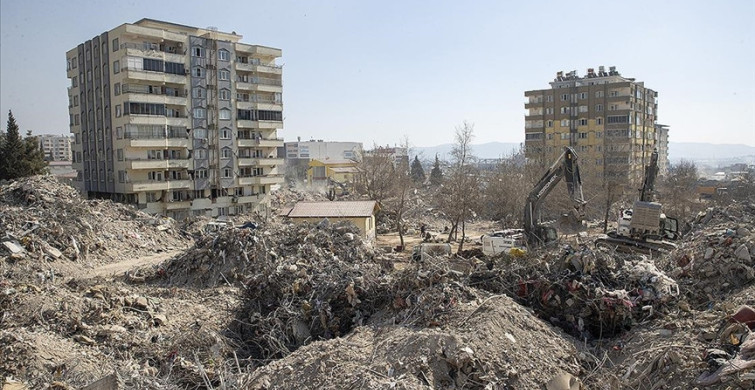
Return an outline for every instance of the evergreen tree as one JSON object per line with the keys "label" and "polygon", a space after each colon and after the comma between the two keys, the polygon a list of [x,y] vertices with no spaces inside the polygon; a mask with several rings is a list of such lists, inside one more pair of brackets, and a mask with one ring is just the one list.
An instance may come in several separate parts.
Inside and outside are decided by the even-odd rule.
{"label": "evergreen tree", "polygon": [[411,177],[415,184],[420,184],[424,183],[426,176],[423,169],[422,165],[419,160],[417,155],[411,165],[410,172]]}
{"label": "evergreen tree", "polygon": [[11,111],[9,111],[6,132],[0,141],[0,179],[12,179],[39,174],[44,172],[46,165],[43,152],[39,148],[36,137],[27,136],[25,139],[20,136],[18,126]]}
{"label": "evergreen tree", "polygon": [[443,174],[440,167],[440,163],[437,155],[436,153],[434,165],[430,175],[430,183],[434,185],[440,185],[443,180]]}

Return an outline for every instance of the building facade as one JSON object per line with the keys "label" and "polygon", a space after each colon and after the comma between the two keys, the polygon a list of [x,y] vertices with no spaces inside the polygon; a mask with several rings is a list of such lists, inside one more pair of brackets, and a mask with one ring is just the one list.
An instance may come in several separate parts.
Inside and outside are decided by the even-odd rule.
{"label": "building facade", "polygon": [[72,137],[68,136],[48,134],[44,134],[37,137],[40,145],[40,149],[44,151],[45,159],[53,161],[72,161],[72,151],[71,147],[72,141]]}
{"label": "building facade", "polygon": [[73,154],[74,168],[79,172],[75,183],[85,195],[135,204],[147,212],[181,218],[191,215],[223,216],[264,209],[268,203],[267,195],[271,187],[284,181],[277,168],[283,163],[276,150],[284,145],[277,133],[282,127],[282,68],[275,62],[282,54],[280,49],[242,43],[240,35],[143,18],[133,24],[127,23],[92,38],[67,52],[70,108],[70,130],[74,135]]}
{"label": "building facade", "polygon": [[668,173],[669,165],[669,151],[668,140],[669,126],[661,124],[656,124],[656,143],[659,154],[658,162],[659,170],[659,175],[665,175]]}
{"label": "building facade", "polygon": [[323,160],[328,159],[339,160],[343,159],[350,160],[358,159],[362,153],[362,143],[356,142],[326,142],[322,140],[312,140],[308,141],[285,142],[286,162],[298,160],[303,160],[308,163],[311,160]]}
{"label": "building facade", "polygon": [[[602,65],[597,72],[591,68],[584,77],[578,76],[576,71],[566,73],[558,72],[549,89],[525,91],[527,114],[525,118],[525,134],[526,158],[531,159],[540,159],[548,165],[561,154],[563,146],[572,146],[578,153],[583,175],[629,184],[637,183],[644,176],[644,169],[656,144],[656,127],[658,104],[658,93],[632,78],[623,77],[613,66],[607,72]],[[660,158],[667,160],[666,156]]]}

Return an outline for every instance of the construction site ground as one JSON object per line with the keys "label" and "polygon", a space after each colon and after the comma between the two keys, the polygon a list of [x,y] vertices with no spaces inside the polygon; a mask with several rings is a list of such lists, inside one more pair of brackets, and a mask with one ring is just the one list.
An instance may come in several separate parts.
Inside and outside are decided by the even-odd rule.
{"label": "construction site ground", "polygon": [[[754,241],[755,203],[743,203],[711,209],[698,217],[676,252],[655,259],[594,249],[588,244],[591,237],[568,237],[559,245],[518,257],[431,258],[421,262],[409,261],[412,247],[420,242],[418,228],[424,222],[430,231],[443,231],[442,216],[413,222],[402,253],[381,249],[399,246],[396,232],[380,234],[376,242],[364,241],[352,225],[331,222],[314,225],[293,225],[277,217],[260,220],[258,229],[235,228],[209,233],[202,230],[204,219],[180,223],[149,216],[127,206],[79,198],[72,189],[49,178],[39,177],[0,185],[0,223],[5,232],[0,249],[0,374],[4,389],[220,389],[346,389],[638,389],[750,389],[755,382],[755,313],[747,310],[755,301]],[[466,249],[479,248],[479,236],[500,227],[483,220],[468,224]],[[280,204],[312,198],[303,192],[284,191],[276,195]]]}

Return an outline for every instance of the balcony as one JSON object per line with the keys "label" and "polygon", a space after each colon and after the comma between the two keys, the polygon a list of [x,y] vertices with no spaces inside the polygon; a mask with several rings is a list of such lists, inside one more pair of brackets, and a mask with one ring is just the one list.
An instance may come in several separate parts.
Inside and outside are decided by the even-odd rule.
{"label": "balcony", "polygon": [[132,24],[125,24],[126,29],[124,35],[132,36],[136,39],[143,40],[146,38],[152,38],[156,41],[164,42],[162,41],[183,42],[186,38],[185,34],[176,33],[160,29],[150,28]]}
{"label": "balcony", "polygon": [[282,51],[279,49],[263,46],[255,45],[251,45],[240,43],[236,43],[235,50],[238,52],[248,53],[252,55],[256,55],[259,57],[272,57],[274,58],[281,57]]}
{"label": "balcony", "polygon": [[141,181],[128,182],[126,185],[126,191],[131,192],[159,191],[177,189],[189,189],[191,186],[191,180],[180,180],[158,181],[153,181],[145,180]]}
{"label": "balcony", "polygon": [[240,128],[266,129],[279,129],[283,128],[283,121],[271,121],[261,120],[257,121],[249,120],[237,120],[237,127]]}
{"label": "balcony", "polygon": [[144,159],[132,158],[130,159],[126,159],[128,168],[134,170],[146,169],[153,170],[183,169],[189,169],[190,159],[169,159],[165,160],[157,159]]}
{"label": "balcony", "polygon": [[168,117],[164,116],[150,115],[130,114],[128,123],[132,124],[173,126],[180,127],[189,127],[189,121],[187,117]]}
{"label": "balcony", "polygon": [[163,202],[164,205],[166,210],[187,209],[191,207],[192,202],[189,200],[185,200],[177,201],[170,200]]}
{"label": "balcony", "polygon": [[239,185],[271,185],[283,183],[283,175],[278,174],[274,175],[264,175],[248,177],[238,177]]}
{"label": "balcony", "polygon": [[272,98],[268,99],[264,98],[253,98],[248,100],[244,100],[238,99],[236,105],[238,109],[243,109],[248,110],[255,109],[282,110],[282,101],[276,101]]}
{"label": "balcony", "polygon": [[125,79],[150,81],[162,83],[183,84],[187,84],[187,78],[185,74],[183,75],[154,71],[150,71],[138,68],[125,66],[121,67],[121,72],[123,72]]}
{"label": "balcony", "polygon": [[275,64],[266,64],[256,63],[258,64],[250,63],[236,62],[236,70],[261,73],[282,74],[282,66]]}
{"label": "balcony", "polygon": [[281,147],[285,144],[282,138],[278,138],[276,139],[237,139],[237,146],[240,147]]}
{"label": "balcony", "polygon": [[234,203],[244,204],[251,203],[255,203],[259,201],[260,199],[260,195],[265,196],[262,194],[256,194],[258,195],[242,196],[236,197],[236,202]]}
{"label": "balcony", "polygon": [[125,49],[125,55],[161,59],[167,62],[183,63],[185,58],[186,50],[177,44],[170,45],[149,43],[137,43],[128,42],[120,44],[120,49]]}
{"label": "balcony", "polygon": [[238,161],[238,166],[273,166],[282,165],[285,159],[279,158],[247,158],[241,157]]}
{"label": "balcony", "polygon": [[242,90],[266,92],[282,92],[282,81],[278,79],[255,77],[249,77],[249,78],[237,80],[236,85],[236,90]]}

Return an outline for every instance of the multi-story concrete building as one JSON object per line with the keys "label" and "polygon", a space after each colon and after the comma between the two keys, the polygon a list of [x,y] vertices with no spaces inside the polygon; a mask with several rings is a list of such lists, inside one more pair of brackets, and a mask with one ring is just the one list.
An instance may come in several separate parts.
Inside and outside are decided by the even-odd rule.
{"label": "multi-story concrete building", "polygon": [[587,75],[581,77],[574,71],[566,73],[558,72],[549,89],[526,91],[524,96],[529,99],[524,105],[528,112],[525,118],[525,137],[526,155],[528,159],[541,159],[548,165],[562,152],[563,146],[572,146],[580,157],[583,174],[616,182],[635,183],[643,177],[644,167],[656,145],[657,92],[645,87],[643,82],[624,77],[612,66],[607,72],[602,65],[596,73],[593,69],[587,69]]}
{"label": "multi-story concrete building", "polygon": [[661,124],[656,124],[656,141],[657,149],[659,153],[658,166],[659,164],[659,175],[665,175],[668,173],[669,165],[669,155],[668,138],[669,126]]}
{"label": "multi-story concrete building", "polygon": [[312,140],[308,141],[285,142],[286,162],[297,160],[303,160],[307,162],[311,160],[320,160],[331,159],[336,160],[345,159],[349,160],[358,159],[362,153],[362,143],[358,142],[326,142],[322,140]]}
{"label": "multi-story concrete building", "polygon": [[68,136],[48,134],[44,134],[37,137],[40,145],[40,149],[43,150],[46,159],[54,161],[72,161],[72,151],[71,149],[72,137]]}
{"label": "multi-story concrete building", "polygon": [[283,142],[277,135],[277,129],[282,128],[282,70],[275,62],[281,55],[280,49],[242,43],[238,34],[147,19],[142,19],[132,24],[127,23],[96,36],[67,52],[70,106],[70,129],[74,136],[74,168],[78,171],[77,184],[89,197],[103,197],[134,204],[148,212],[180,218],[190,215],[230,215],[266,207],[270,186],[283,182],[277,168],[284,161],[276,155]]}

